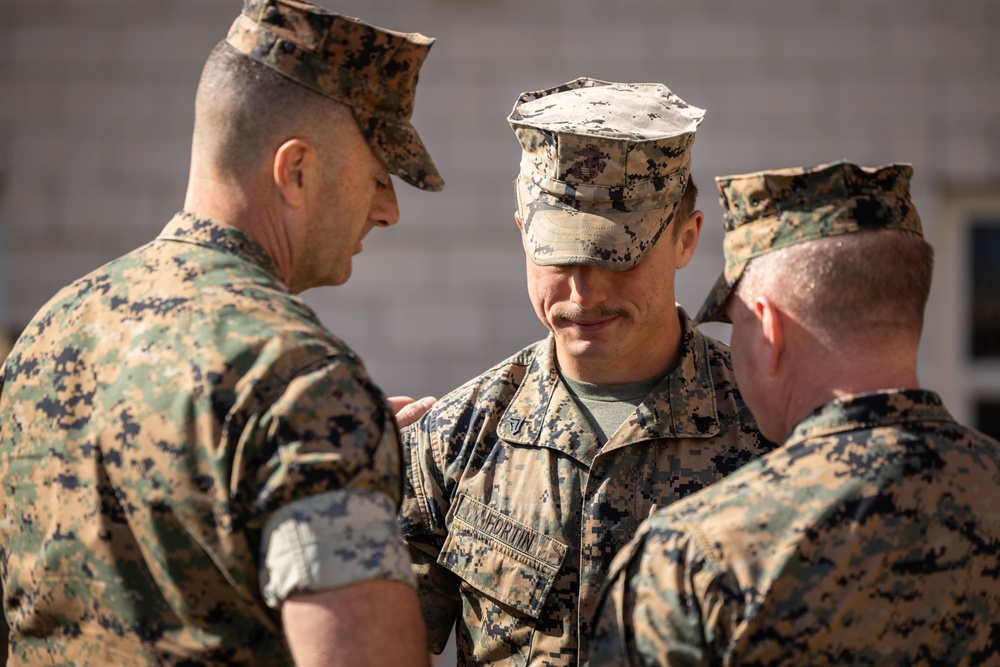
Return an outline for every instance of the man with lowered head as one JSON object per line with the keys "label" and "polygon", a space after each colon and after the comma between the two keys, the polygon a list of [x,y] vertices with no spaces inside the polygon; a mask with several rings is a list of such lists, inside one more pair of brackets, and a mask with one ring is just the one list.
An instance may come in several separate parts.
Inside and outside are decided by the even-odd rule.
{"label": "man with lowered head", "polygon": [[717,179],[726,215],[725,270],[698,318],[732,322],[732,366],[763,433],[784,444],[726,479],[652,516],[616,559],[597,623],[593,665],[993,665],[1000,655],[1000,579],[997,575],[1000,550],[1000,443],[954,421],[935,393],[919,387],[916,358],[932,271],[932,252],[909,194],[911,166],[898,163],[872,169],[842,161],[813,168],[784,169]]}
{"label": "man with lowered head", "polygon": [[662,84],[613,83],[582,78],[554,88],[520,96],[509,119],[524,152],[515,190],[531,303],[550,334],[442,398],[421,421],[403,431],[408,486],[401,519],[415,569],[432,651],[440,651],[455,626],[460,665],[579,665],[587,663],[590,617],[611,559],[650,512],[714,482],[769,449],[735,387],[726,347],[696,330],[674,298],[675,273],[692,259],[704,216],[695,207],[696,190],[690,178],[690,148],[704,112],[687,104]]}
{"label": "man with lowered head", "polygon": [[399,213],[390,173],[422,189],[439,190],[443,183],[409,120],[419,68],[433,40],[385,30],[294,0],[248,0],[226,38],[209,55],[198,87],[190,179],[184,207],[152,241],[63,288],[32,320],[5,363],[0,398],[3,608],[11,627],[12,664],[181,665],[427,665],[425,638],[409,563],[396,518],[402,490],[400,441],[390,405],[347,345],[327,330],[297,294],[310,287],[343,284],[369,230],[398,223]]}

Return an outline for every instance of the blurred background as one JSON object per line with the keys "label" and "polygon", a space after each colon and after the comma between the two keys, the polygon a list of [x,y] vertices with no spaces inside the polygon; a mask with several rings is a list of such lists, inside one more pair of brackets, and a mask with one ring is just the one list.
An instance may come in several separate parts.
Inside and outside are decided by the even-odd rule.
{"label": "blurred background", "polygon": [[[694,262],[679,275],[678,300],[693,315],[723,267],[721,217],[713,176],[847,159],[869,166],[904,160],[916,168],[911,190],[938,258],[921,355],[921,380],[941,393],[956,417],[1000,437],[1000,38],[1000,4],[994,0],[716,0],[319,0],[321,5],[384,27],[438,37],[422,70],[413,119],[448,184],[443,194],[423,193],[396,181],[403,221],[395,228],[372,232],[346,286],[308,291],[304,296],[327,325],[357,350],[386,394],[441,395],[545,334],[528,301],[512,189],[521,152],[505,119],[518,95],[586,76],[615,81],[660,82],[708,113],[694,144],[694,178],[701,188],[706,224]],[[182,203],[185,190],[194,94],[202,63],[242,6],[235,0],[2,0],[4,17],[0,28],[0,347],[62,285],[155,236]],[[728,325],[710,325],[707,332],[728,340]]]}

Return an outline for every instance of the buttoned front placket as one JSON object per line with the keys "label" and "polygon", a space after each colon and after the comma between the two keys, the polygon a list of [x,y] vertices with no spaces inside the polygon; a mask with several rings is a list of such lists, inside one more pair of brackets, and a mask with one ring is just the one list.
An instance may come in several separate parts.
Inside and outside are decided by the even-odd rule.
{"label": "buttoned front placket", "polygon": [[[566,543],[567,551],[559,576],[572,582],[565,585],[575,588],[575,627],[566,627],[564,632],[575,634],[577,658],[551,664],[580,664],[579,655],[586,655],[591,628],[589,623],[614,555],[630,540],[638,526],[655,508],[665,506],[718,479],[720,475],[711,462],[711,440],[721,432],[706,339],[686,328],[682,342],[682,353],[678,365],[601,448],[591,425],[559,377],[551,348],[534,358],[522,383],[499,421],[496,433],[501,440],[512,444],[552,450],[575,461],[571,478],[551,481],[560,487],[564,502],[580,508],[577,516],[564,516],[556,538]],[[551,649],[565,658],[570,647],[565,636],[548,639],[535,633],[528,662]],[[578,498],[565,497],[571,488]]]}

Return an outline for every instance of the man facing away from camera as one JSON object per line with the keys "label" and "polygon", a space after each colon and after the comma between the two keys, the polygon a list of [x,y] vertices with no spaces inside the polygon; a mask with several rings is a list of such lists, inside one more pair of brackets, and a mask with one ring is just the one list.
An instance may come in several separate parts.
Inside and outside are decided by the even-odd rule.
{"label": "man facing away from camera", "polygon": [[653,515],[615,561],[596,625],[594,665],[979,665],[998,664],[1000,603],[1000,443],[953,420],[936,393],[921,388],[917,376],[917,351],[932,274],[932,249],[922,236],[921,221],[908,193],[912,167],[900,163],[872,169],[842,161],[809,169],[788,169],[717,178],[726,215],[725,270],[698,318],[732,322],[732,366],[763,434],[784,444],[717,484]]}
{"label": "man facing away from camera", "polygon": [[301,1],[248,0],[226,38],[210,53],[198,88],[189,185],[184,206],[156,239],[76,281],[58,293],[29,324],[5,363],[0,394],[0,435],[2,439],[0,544],[5,614],[11,626],[11,664],[165,665],[427,665],[425,639],[410,564],[396,521],[402,489],[400,440],[390,405],[347,345],[327,330],[296,294],[311,287],[345,283],[368,231],[397,224],[400,215],[390,173],[426,191],[442,189],[442,180],[410,122],[417,75],[432,39],[384,30]]}
{"label": "man facing away from camera", "polygon": [[675,272],[689,263],[696,248],[703,217],[695,208],[696,190],[690,179],[691,144],[704,112],[689,105],[661,84],[612,83],[582,78],[554,88],[520,96],[509,119],[524,152],[516,182],[517,222],[525,248],[529,297],[549,335],[442,398],[419,422],[403,431],[407,489],[401,519],[415,569],[431,650],[441,651],[455,627],[460,665],[581,665],[587,662],[590,617],[611,559],[650,512],[714,482],[768,450],[734,383],[727,347],[701,334],[674,300]]}

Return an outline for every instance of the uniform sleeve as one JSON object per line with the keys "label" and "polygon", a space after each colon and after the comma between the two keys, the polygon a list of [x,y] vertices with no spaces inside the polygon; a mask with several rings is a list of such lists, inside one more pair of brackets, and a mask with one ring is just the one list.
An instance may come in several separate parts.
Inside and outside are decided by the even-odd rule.
{"label": "uniform sleeve", "polygon": [[669,522],[658,522],[640,529],[636,536],[615,558],[595,618],[595,631],[590,664],[594,667],[616,665],[647,666],[662,665],[690,667],[719,664],[720,657],[719,646],[726,643],[735,609],[726,607],[729,597],[721,588],[722,580],[700,552],[694,540],[682,530],[672,527]]}
{"label": "uniform sleeve", "polygon": [[251,411],[238,448],[236,465],[244,468],[243,478],[254,479],[249,503],[265,521],[282,508],[301,499],[343,489],[361,490],[384,494],[397,507],[402,495],[402,468],[399,432],[387,401],[371,382],[358,362],[348,357],[334,357],[317,361],[283,383],[280,395],[263,410]]}
{"label": "uniform sleeve", "polygon": [[428,649],[439,654],[444,648],[453,629],[460,605],[459,588],[461,579],[436,562],[447,535],[446,517],[450,503],[444,480],[443,466],[436,437],[432,430],[433,416],[429,414],[402,432],[404,467],[404,497],[399,518],[402,533],[408,547],[417,584],[420,603],[428,635]]}
{"label": "uniform sleeve", "polygon": [[384,494],[360,490],[347,489],[311,496],[286,505],[272,515],[264,529],[261,551],[264,563],[260,570],[260,588],[265,601],[271,608],[278,609],[288,596],[294,593],[321,591],[373,579],[392,579],[415,585],[409,559],[398,528],[394,503]]}
{"label": "uniform sleeve", "polygon": [[260,588],[266,604],[277,609],[290,593],[322,590],[380,577],[412,582],[409,562],[395,518],[402,493],[401,453],[398,429],[386,399],[368,378],[362,366],[350,355],[323,357],[304,364],[301,351],[294,349],[270,364],[267,373],[256,378],[255,390],[243,404],[242,414],[249,414],[236,450],[234,479],[242,480],[235,492],[248,494],[245,501],[250,520],[259,532]]}

